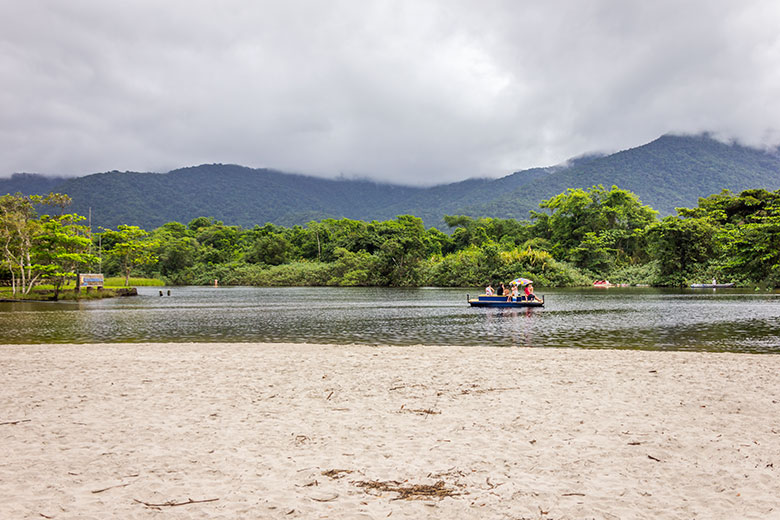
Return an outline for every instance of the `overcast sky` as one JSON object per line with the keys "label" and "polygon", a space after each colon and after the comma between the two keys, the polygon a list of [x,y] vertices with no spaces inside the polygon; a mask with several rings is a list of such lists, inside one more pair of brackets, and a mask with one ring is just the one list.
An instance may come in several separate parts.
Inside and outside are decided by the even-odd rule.
{"label": "overcast sky", "polygon": [[497,177],[530,167],[552,165],[586,152],[619,150],[644,144],[666,133],[713,132],[717,137],[760,147],[780,144],[780,3],[776,0],[643,0],[472,1],[446,0],[339,1],[169,0],[114,2],[102,0],[0,0],[0,178],[19,171],[78,176],[107,170],[164,171],[184,166],[218,162],[334,177],[340,175],[409,184],[434,184],[476,177]]}

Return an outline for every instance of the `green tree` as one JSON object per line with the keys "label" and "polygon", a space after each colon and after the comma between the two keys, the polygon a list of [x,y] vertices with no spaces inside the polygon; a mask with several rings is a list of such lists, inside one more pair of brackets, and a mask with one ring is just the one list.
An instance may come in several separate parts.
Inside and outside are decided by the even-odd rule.
{"label": "green tree", "polygon": [[40,228],[35,237],[33,249],[33,256],[40,272],[54,283],[55,288],[54,299],[58,299],[60,290],[67,278],[76,276],[78,269],[86,268],[97,261],[97,257],[91,253],[92,241],[87,227],[78,223],[87,219],[75,214],[65,214],[58,216],[43,215],[40,220]]}
{"label": "green tree", "polygon": [[18,193],[14,195],[5,195],[0,198],[0,239],[2,243],[3,262],[10,272],[12,277],[12,292],[15,296],[18,290],[27,295],[39,277],[41,273],[35,271],[32,261],[33,238],[38,229],[39,224],[36,218],[35,204],[41,197],[26,197]]}
{"label": "green tree", "polygon": [[530,229],[533,236],[547,239],[552,245],[550,249],[556,258],[573,262],[580,267],[598,271],[608,269],[615,265],[641,261],[645,256],[644,229],[656,221],[656,211],[642,203],[634,193],[614,186],[609,191],[599,185],[586,190],[580,189],[570,189],[550,199],[543,200],[539,207],[550,212],[532,212],[534,222]]}
{"label": "green tree", "polygon": [[119,261],[125,280],[125,286],[129,285],[129,280],[131,272],[134,267],[143,266],[157,262],[158,258],[154,252],[159,244],[156,240],[150,239],[148,232],[136,226],[120,225],[117,230],[105,229],[102,234],[105,242],[111,244],[104,252],[108,255],[114,257]]}
{"label": "green tree", "polygon": [[8,194],[0,197],[0,240],[3,263],[11,273],[12,283],[12,292],[15,296],[19,290],[23,294],[29,294],[32,288],[49,269],[37,261],[34,254],[41,227],[41,222],[37,215],[36,206],[43,205],[55,206],[63,208],[70,204],[70,198],[66,195],[51,193],[44,197],[37,195],[25,196],[19,193],[13,195]]}
{"label": "green tree", "polygon": [[670,216],[655,224],[646,231],[652,255],[659,263],[661,285],[680,286],[686,286],[689,281],[706,263],[712,259],[716,248],[716,230],[707,219],[693,218],[686,219],[674,216]]}
{"label": "green tree", "polygon": [[246,261],[250,263],[260,263],[270,265],[280,265],[287,262],[292,246],[282,234],[274,234],[258,237],[245,256]]}
{"label": "green tree", "polygon": [[420,263],[424,257],[426,244],[424,239],[425,229],[421,219],[410,215],[400,215],[393,221],[373,222],[378,236],[382,243],[376,254],[377,260],[376,267],[380,276],[391,286],[414,286],[419,280],[419,273]]}

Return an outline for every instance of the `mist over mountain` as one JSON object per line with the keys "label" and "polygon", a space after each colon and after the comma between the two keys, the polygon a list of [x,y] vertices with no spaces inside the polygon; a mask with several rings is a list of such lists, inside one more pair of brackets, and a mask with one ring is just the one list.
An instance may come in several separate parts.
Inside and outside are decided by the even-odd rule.
{"label": "mist over mountain", "polygon": [[122,223],[152,229],[170,221],[188,222],[199,216],[213,217],[226,223],[250,227],[268,222],[289,226],[327,218],[347,218],[365,220],[385,220],[404,213],[422,217],[426,225],[441,227],[443,215],[465,214],[470,216],[525,219],[540,201],[571,188],[584,188],[599,184],[631,190],[663,215],[674,213],[676,207],[696,205],[698,198],[729,189],[736,192],[749,188],[780,189],[780,156],[775,152],[720,142],[705,135],[695,136],[665,135],[645,145],[608,155],[583,155],[558,166],[525,170],[497,179],[476,179],[424,188],[379,183],[363,180],[332,180],[265,169],[252,169],[236,165],[208,164],[174,170],[167,173],[109,172],[68,179],[29,174],[16,174],[9,179],[0,179],[0,193],[44,194],[53,191],[69,194],[74,201],[70,210],[86,216],[91,211],[93,226],[114,227]]}

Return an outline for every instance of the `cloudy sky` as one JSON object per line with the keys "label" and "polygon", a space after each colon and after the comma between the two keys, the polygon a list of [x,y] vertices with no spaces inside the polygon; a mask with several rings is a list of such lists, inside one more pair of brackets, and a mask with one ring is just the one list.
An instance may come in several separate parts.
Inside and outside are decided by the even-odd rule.
{"label": "cloudy sky", "polygon": [[499,177],[524,168],[556,164],[589,151],[613,151],[641,145],[665,133],[713,132],[717,137],[760,147],[780,144],[780,3],[775,0],[664,0],[642,1],[608,0],[391,0],[265,1],[243,0],[135,0],[123,3],[100,0],[0,1],[0,178],[18,171],[77,176],[106,170],[165,171],[184,166],[218,162],[327,176],[363,177],[407,184],[433,184],[475,177]]}

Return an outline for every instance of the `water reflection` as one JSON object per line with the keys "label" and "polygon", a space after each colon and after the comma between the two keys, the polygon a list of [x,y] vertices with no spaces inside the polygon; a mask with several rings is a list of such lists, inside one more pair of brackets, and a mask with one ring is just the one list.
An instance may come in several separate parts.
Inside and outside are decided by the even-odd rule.
{"label": "water reflection", "polygon": [[590,289],[546,290],[546,308],[504,309],[469,308],[463,289],[315,288],[227,288],[195,287],[172,289],[172,295],[160,297],[158,288],[141,289],[138,297],[95,301],[48,303],[0,303],[0,339],[1,343],[187,341],[359,343],[402,345],[422,344],[538,347],[620,348],[752,352],[780,352],[780,298],[775,294],[757,294],[735,291],[707,292],[683,292],[642,289],[596,290]]}

